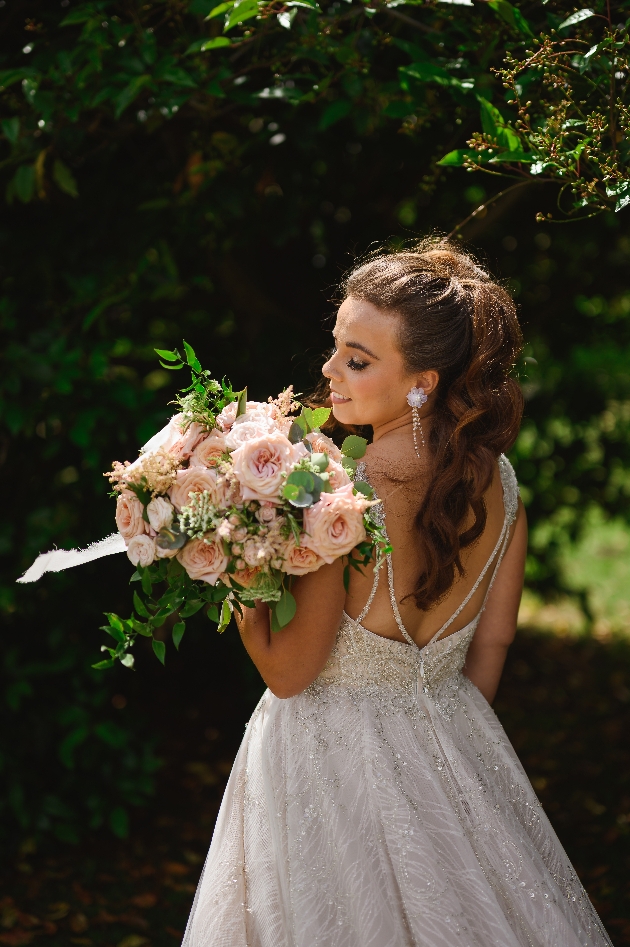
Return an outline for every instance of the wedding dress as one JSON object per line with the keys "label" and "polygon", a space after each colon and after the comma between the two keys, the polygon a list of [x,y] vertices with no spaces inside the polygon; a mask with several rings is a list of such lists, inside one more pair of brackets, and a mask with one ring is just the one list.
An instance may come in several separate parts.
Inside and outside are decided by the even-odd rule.
{"label": "wedding dress", "polygon": [[467,598],[427,645],[419,649],[403,626],[393,590],[393,566],[388,558],[391,607],[405,642],[377,636],[362,626],[378,581],[363,612],[354,621],[344,614],[334,648],[321,674],[302,694],[281,700],[267,690],[252,716],[231,773],[183,942],[184,947],[557,947],[597,947],[611,943],[546,816],[496,716],[477,688],[461,672],[481,614],[459,631],[442,637],[493,565],[496,576],[517,511],[518,487],[509,461],[499,459],[505,513],[499,541]]}

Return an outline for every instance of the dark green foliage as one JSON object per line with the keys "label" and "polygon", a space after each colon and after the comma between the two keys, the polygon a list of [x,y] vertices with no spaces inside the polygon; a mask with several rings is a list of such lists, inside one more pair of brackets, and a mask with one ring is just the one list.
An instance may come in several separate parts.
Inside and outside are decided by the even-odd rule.
{"label": "dark green foliage", "polygon": [[[179,376],[156,366],[154,348],[168,353],[185,337],[211,371],[264,400],[291,382],[304,392],[316,381],[318,356],[331,342],[323,327],[335,281],[357,253],[386,238],[401,241],[437,228],[448,233],[481,204],[485,206],[462,231],[514,290],[524,322],[527,360],[520,369],[528,400],[525,427],[513,453],[532,525],[531,582],[541,591],[558,588],[556,556],[567,536],[577,536],[588,504],[627,517],[630,506],[630,314],[628,210],[564,228],[535,222],[535,214],[554,212],[557,184],[523,186],[494,206],[491,176],[435,166],[438,159],[467,143],[497,112],[511,125],[517,117],[496,74],[509,50],[521,60],[533,32],[559,24],[575,10],[568,2],[517,9],[504,1],[468,6],[325,4],[322,16],[289,4],[223,32],[220,17],[205,21],[213,0],[52,5],[34,0],[16,0],[2,9],[1,169],[7,201],[0,227],[0,394],[3,515],[0,524],[5,712],[1,747],[7,833],[30,834],[49,829],[66,838],[101,822],[121,833],[126,812],[149,791],[153,758],[145,748],[157,729],[136,710],[119,723],[111,703],[119,679],[164,672],[150,651],[138,670],[92,671],[101,640],[102,612],[129,615],[136,584],[128,587],[129,563],[118,556],[23,587],[14,582],[41,550],[87,545],[114,530],[113,509],[101,471],[134,453],[168,419]],[[193,652],[201,635],[217,635],[207,618],[189,613],[184,651]],[[170,615],[161,626],[169,659],[182,636]],[[605,27],[592,18],[574,27],[582,41]],[[232,45],[187,52],[195,42],[226,38]],[[103,737],[111,720],[120,728],[120,745]]]}

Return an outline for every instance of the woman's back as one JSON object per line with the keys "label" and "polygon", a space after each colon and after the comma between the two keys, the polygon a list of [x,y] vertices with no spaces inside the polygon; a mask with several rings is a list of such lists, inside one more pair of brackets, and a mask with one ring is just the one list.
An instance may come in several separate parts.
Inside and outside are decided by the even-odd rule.
{"label": "woman's back", "polygon": [[[393,548],[392,556],[395,596],[401,618],[406,630],[420,648],[426,645],[461,606],[477,582],[477,588],[449,626],[444,631],[444,635],[453,634],[471,622],[481,609],[493,578],[495,565],[501,552],[506,516],[503,487],[497,463],[490,484],[484,495],[487,518],[483,531],[476,541],[461,552],[462,575],[456,570],[455,580],[443,598],[426,611],[417,609],[412,593],[425,566],[422,539],[415,524],[416,516],[423,502],[427,486],[432,477],[432,464],[410,458],[406,439],[393,432],[369,447],[358,474],[368,480],[380,500],[388,537]],[[405,640],[397,624],[392,606],[387,570],[384,565],[367,615],[362,622],[364,627],[376,634],[399,641]],[[373,565],[359,573],[352,569],[345,609],[347,614],[355,620],[363,610],[372,590],[374,579]],[[512,538],[508,533],[506,547]]]}

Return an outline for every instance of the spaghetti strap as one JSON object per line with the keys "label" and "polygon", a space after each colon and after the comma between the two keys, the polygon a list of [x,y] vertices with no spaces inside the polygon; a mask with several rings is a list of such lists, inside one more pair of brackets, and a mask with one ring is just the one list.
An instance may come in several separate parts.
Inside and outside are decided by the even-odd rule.
{"label": "spaghetti strap", "polygon": [[[489,558],[471,589],[457,609],[428,642],[422,647],[415,642],[406,629],[400,614],[395,593],[393,563],[391,553],[386,556],[390,602],[396,623],[400,632],[407,642],[422,651],[438,640],[464,609],[476,592],[496,557],[496,561],[489,585],[481,608],[477,617],[482,613],[508,545],[511,525],[515,521],[518,504],[518,486],[513,468],[505,456],[501,455],[498,460],[499,472],[503,490],[504,518],[500,535]],[[359,627],[367,615],[375,597],[379,578],[379,570],[375,570],[373,585],[367,601],[359,616],[352,622]],[[359,479],[368,480],[364,463],[358,465],[356,475]],[[381,509],[380,518],[384,527],[384,513]]]}

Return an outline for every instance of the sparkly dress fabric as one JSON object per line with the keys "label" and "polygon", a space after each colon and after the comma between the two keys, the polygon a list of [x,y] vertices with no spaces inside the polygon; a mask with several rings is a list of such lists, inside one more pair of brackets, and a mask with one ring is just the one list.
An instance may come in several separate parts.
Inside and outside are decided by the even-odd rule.
{"label": "sparkly dress fabric", "polygon": [[[597,947],[611,943],[546,816],[496,716],[477,688],[461,672],[481,613],[460,631],[441,637],[455,615],[423,649],[415,645],[404,629],[392,594],[395,617],[406,641],[401,643],[372,633],[360,625],[368,606],[355,622],[344,615],[331,656],[318,678],[300,695],[280,700],[267,690],[252,716],[231,773],[183,942],[185,947],[555,947]],[[506,515],[500,541],[485,569],[498,568],[517,509],[518,487],[509,461],[499,460]],[[394,582],[389,560],[390,589]]]}

